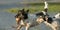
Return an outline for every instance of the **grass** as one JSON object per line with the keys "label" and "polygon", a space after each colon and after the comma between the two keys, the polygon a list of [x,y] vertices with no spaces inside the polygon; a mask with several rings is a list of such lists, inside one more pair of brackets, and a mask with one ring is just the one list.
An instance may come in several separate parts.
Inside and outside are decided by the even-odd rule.
{"label": "grass", "polygon": [[[31,5],[27,7],[24,7],[26,11],[28,8],[30,11],[30,13],[40,12],[40,11],[44,10],[44,4],[42,3],[34,3],[36,4],[33,3],[28,5]],[[49,9],[48,7],[48,12],[59,12],[60,10],[60,3],[49,3],[49,7],[48,5]],[[13,13],[17,13],[18,10],[23,8],[20,8],[22,7],[18,8],[15,8],[7,9],[7,12]]]}

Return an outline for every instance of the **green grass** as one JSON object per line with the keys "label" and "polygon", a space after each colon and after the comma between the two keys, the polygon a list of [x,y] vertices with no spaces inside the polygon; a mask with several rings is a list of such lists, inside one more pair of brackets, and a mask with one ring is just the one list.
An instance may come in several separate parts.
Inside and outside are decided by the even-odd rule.
{"label": "green grass", "polygon": [[[33,3],[28,5],[31,5],[27,7],[24,7],[26,11],[28,8],[30,11],[30,13],[40,12],[40,11],[44,10],[44,4],[42,3],[37,3],[33,4]],[[49,9],[48,7],[48,12],[56,12],[60,11],[60,3],[49,3],[49,7],[48,5]],[[18,10],[23,8],[10,8],[12,9],[7,9],[7,12],[13,13],[17,13]]]}

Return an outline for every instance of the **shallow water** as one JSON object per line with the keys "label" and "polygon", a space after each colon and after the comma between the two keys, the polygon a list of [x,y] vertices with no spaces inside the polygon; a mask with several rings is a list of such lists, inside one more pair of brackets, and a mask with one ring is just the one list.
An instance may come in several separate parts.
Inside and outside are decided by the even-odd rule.
{"label": "shallow water", "polygon": [[[16,25],[15,18],[14,18],[15,14],[12,13],[4,12],[2,10],[0,10],[0,30],[15,30],[15,28],[12,28],[12,26],[15,26]],[[33,27],[28,30],[52,30],[52,28],[49,27],[49,26],[46,26],[44,23],[42,23],[40,25]],[[30,22],[32,22],[36,17],[34,14],[30,14],[28,15],[29,18],[28,18],[28,20],[25,20]],[[9,5],[9,6],[5,5],[4,6],[2,5],[2,6],[0,6],[0,9],[14,8],[14,7],[17,7],[16,5]],[[50,16],[53,17],[55,15],[55,13],[49,13]],[[25,28],[22,28],[24,30]],[[24,5],[22,5],[24,7]],[[19,6],[18,6],[19,7]]]}
{"label": "shallow water", "polygon": [[[15,29],[11,27],[14,25],[15,26],[16,25],[15,18],[14,19],[15,14],[13,14],[6,12],[0,12],[0,29],[3,30],[13,30]],[[47,30],[51,29],[51,28],[47,26],[43,23],[39,25],[34,27],[30,28],[30,30]],[[32,14],[27,15],[29,16],[29,17],[28,21],[32,22],[33,18],[34,18],[36,17]]]}

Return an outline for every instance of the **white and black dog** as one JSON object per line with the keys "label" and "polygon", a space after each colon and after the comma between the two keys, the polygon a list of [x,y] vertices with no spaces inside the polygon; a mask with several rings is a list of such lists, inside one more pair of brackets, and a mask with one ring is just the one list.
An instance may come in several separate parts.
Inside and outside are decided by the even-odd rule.
{"label": "white and black dog", "polygon": [[[44,17],[46,18],[41,18],[37,19],[38,23],[42,23],[42,22],[49,26],[54,30],[58,30],[59,26],[60,28],[59,21],[57,20],[53,20],[53,18],[46,16]],[[42,17],[42,16],[41,15],[41,17]]]}
{"label": "white and black dog", "polygon": [[37,15],[35,16],[41,16],[48,15],[47,11],[48,9],[48,4],[45,0],[44,5],[45,3],[44,10],[35,14]]}

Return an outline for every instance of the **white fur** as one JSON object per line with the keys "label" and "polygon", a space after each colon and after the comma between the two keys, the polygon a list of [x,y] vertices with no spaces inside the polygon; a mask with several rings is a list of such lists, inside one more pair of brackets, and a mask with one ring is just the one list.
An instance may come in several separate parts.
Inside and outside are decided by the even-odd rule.
{"label": "white fur", "polygon": [[24,25],[24,23],[22,19],[20,23],[22,25]]}
{"label": "white fur", "polygon": [[48,8],[48,3],[46,1],[44,2],[45,6],[44,9]]}
{"label": "white fur", "polygon": [[42,11],[45,16],[46,14],[46,12],[44,11]]}
{"label": "white fur", "polygon": [[60,19],[60,13],[58,13],[54,16],[56,19]]}
{"label": "white fur", "polygon": [[29,30],[29,28],[31,24],[32,23],[27,23],[26,26],[26,30]]}

